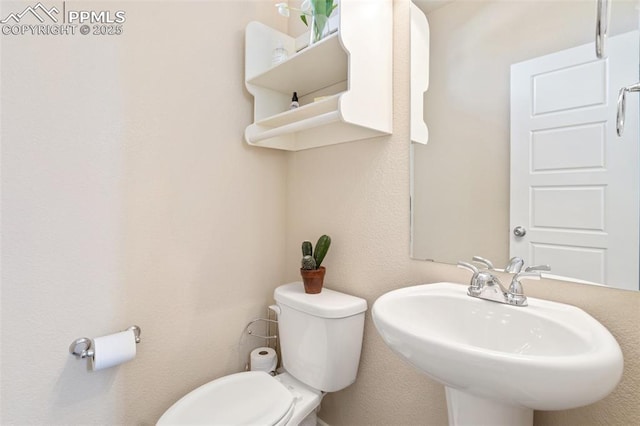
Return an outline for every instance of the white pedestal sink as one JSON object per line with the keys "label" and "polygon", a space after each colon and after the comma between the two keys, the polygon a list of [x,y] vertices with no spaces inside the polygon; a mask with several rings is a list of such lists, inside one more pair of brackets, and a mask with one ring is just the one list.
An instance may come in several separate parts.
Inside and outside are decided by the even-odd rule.
{"label": "white pedestal sink", "polygon": [[619,345],[607,329],[592,317],[577,307],[528,297],[529,306],[521,307],[497,303],[468,296],[464,285],[449,283],[438,283],[404,288],[384,294],[373,305],[372,314],[375,325],[387,345],[401,357],[434,379],[445,385],[450,425],[533,425],[533,410],[563,410],[591,404],[607,396],[616,386],[622,376],[623,360]]}

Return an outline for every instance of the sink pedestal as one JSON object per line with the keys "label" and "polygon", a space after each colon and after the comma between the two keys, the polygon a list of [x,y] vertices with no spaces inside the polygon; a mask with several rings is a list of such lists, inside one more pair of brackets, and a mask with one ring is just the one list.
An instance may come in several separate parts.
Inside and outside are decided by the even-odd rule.
{"label": "sink pedestal", "polygon": [[449,425],[454,426],[486,425],[497,426],[533,426],[533,410],[526,408],[503,403],[494,400],[483,398],[455,389],[445,386],[448,411]]}

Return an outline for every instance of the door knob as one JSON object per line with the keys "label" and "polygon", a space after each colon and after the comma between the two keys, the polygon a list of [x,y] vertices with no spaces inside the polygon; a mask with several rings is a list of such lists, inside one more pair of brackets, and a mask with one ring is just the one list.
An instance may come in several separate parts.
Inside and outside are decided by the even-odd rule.
{"label": "door knob", "polygon": [[526,230],[524,227],[520,226],[516,226],[513,230],[513,234],[517,237],[524,237],[526,234]]}

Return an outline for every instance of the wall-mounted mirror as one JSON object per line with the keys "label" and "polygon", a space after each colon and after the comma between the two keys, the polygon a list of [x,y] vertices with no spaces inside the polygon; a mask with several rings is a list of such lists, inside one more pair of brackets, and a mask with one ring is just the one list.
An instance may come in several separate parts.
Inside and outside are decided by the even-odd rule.
{"label": "wall-mounted mirror", "polygon": [[611,0],[605,59],[598,59],[595,52],[596,0],[513,0],[505,1],[459,0],[441,1],[413,0],[427,14],[430,30],[430,85],[424,96],[424,116],[430,132],[427,145],[412,144],[412,258],[453,263],[480,255],[493,261],[501,269],[514,254],[525,259],[526,265],[549,264],[553,275],[638,291],[638,271],[638,199],[640,175],[638,168],[638,94],[628,94],[624,138],[616,137],[616,102],[621,85],[632,85],[639,81],[639,0]]}

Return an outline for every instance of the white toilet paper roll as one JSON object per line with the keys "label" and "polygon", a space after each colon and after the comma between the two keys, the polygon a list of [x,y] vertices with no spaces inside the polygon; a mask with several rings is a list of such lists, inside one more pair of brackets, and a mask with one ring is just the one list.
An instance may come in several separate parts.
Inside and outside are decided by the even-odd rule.
{"label": "white toilet paper roll", "polygon": [[94,349],[93,366],[93,370],[100,370],[112,367],[119,364],[132,360],[136,354],[136,350],[135,335],[133,330],[128,330],[122,332],[100,337],[94,339],[93,345]]}
{"label": "white toilet paper roll", "polygon": [[250,355],[250,371],[260,371],[271,372],[276,370],[277,362],[277,355],[274,349],[267,347],[260,347],[253,350]]}

